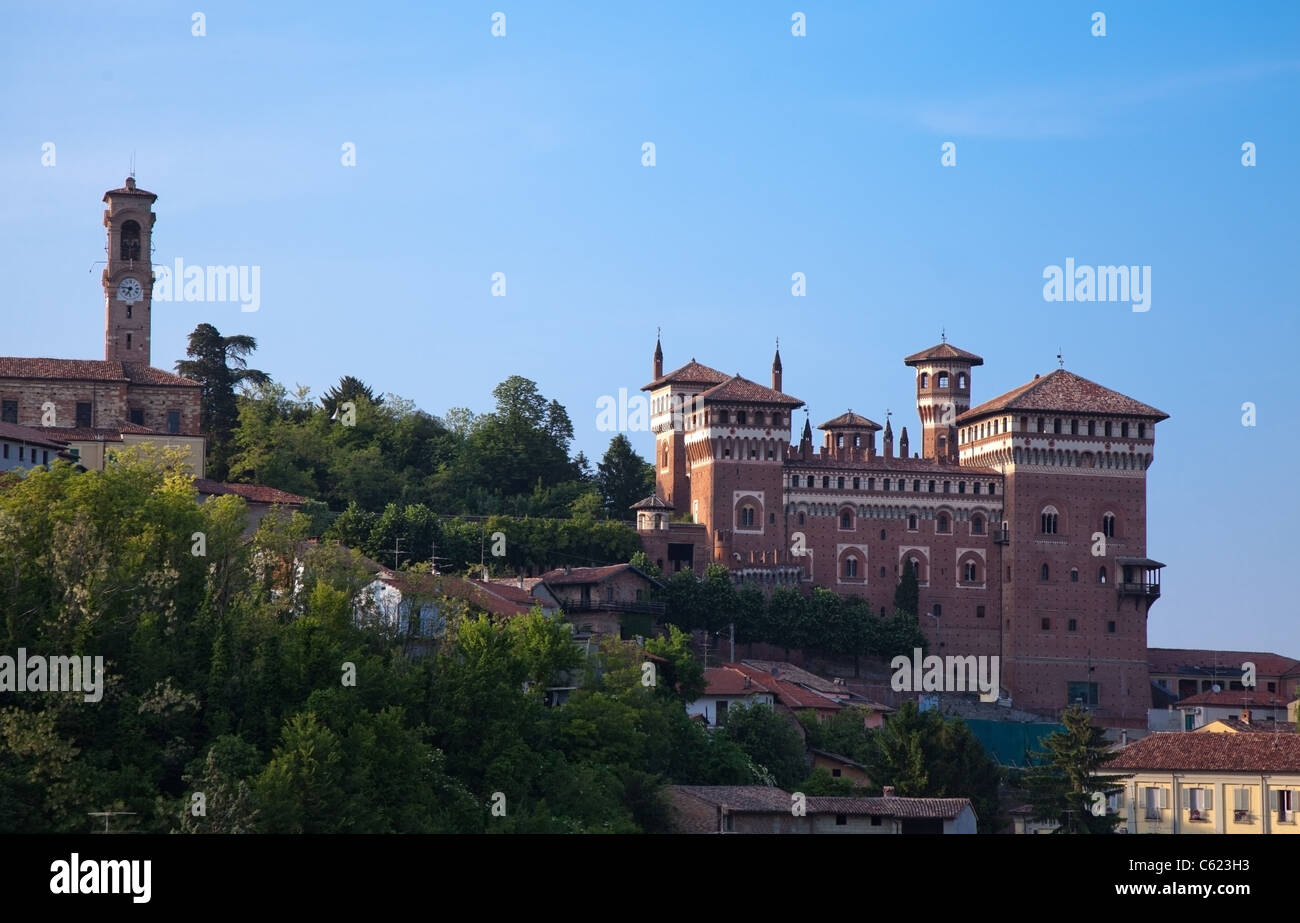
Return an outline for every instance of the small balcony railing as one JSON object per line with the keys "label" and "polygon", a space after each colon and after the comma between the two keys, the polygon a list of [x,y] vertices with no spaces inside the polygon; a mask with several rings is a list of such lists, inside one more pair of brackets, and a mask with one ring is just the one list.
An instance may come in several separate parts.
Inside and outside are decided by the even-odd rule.
{"label": "small balcony railing", "polygon": [[1121,595],[1130,595],[1153,599],[1159,598],[1161,592],[1159,583],[1135,582],[1122,582],[1118,584],[1118,588]]}
{"label": "small balcony railing", "polygon": [[651,601],[622,601],[610,600],[606,601],[594,600],[581,600],[561,601],[560,608],[566,612],[605,611],[612,611],[663,615],[666,610],[666,603]]}
{"label": "small balcony railing", "polygon": [[994,528],[992,532],[994,544],[1005,545],[1009,544],[1009,528]]}

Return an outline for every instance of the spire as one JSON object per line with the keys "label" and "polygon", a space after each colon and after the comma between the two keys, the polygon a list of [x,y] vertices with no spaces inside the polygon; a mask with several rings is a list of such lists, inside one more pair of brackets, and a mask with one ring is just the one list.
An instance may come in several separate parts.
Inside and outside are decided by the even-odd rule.
{"label": "spire", "polygon": [[886,416],[887,420],[884,432],[884,453],[886,458],[892,458],[893,454],[894,436],[893,438],[892,424],[890,420],[891,412],[887,410]]}
{"label": "spire", "polygon": [[909,442],[906,425],[901,430],[899,442],[899,458],[909,458]]}
{"label": "spire", "polygon": [[779,337],[776,342],[776,349],[772,365],[772,389],[778,391],[782,391],[782,365],[779,350]]}
{"label": "spire", "polygon": [[657,328],[656,337],[656,345],[653,358],[653,380],[656,381],[663,376],[663,355],[660,337],[660,328]]}

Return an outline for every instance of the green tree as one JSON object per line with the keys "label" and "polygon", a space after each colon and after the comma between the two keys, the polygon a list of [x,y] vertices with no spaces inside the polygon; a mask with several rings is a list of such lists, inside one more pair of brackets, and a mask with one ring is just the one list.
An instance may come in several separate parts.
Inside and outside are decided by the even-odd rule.
{"label": "green tree", "polygon": [[212,324],[201,323],[190,333],[187,350],[188,360],[180,360],[174,365],[178,373],[201,384],[201,431],[208,441],[208,472],[215,480],[223,480],[228,476],[230,457],[233,450],[233,433],[238,420],[236,388],[245,382],[258,385],[269,383],[270,379],[267,373],[247,367],[247,358],[256,348],[256,339],[247,335],[222,336]]}
{"label": "green tree", "polygon": [[904,564],[902,574],[896,586],[894,598],[894,609],[908,614],[916,618],[919,613],[919,587],[917,569],[909,564]]}
{"label": "green tree", "polygon": [[1121,777],[1098,773],[1104,763],[1113,755],[1101,729],[1093,725],[1086,709],[1074,704],[1060,714],[1064,730],[1047,735],[1042,741],[1046,749],[1030,754],[1037,762],[1025,773],[1036,820],[1057,822],[1058,828],[1053,832],[1069,834],[1112,833],[1119,821],[1119,815],[1106,813],[1106,797],[1122,791]]}
{"label": "green tree", "polygon": [[726,736],[735,742],[755,762],[769,773],[779,787],[792,787],[808,775],[803,741],[791,723],[775,713],[771,706],[763,705],[738,706],[729,710],[725,727]]}
{"label": "green tree", "polygon": [[607,517],[622,520],[631,518],[630,506],[649,495],[654,489],[654,468],[638,454],[626,436],[620,433],[614,436],[598,466],[594,481],[602,499]]}
{"label": "green tree", "polygon": [[378,407],[384,403],[382,397],[377,397],[369,386],[362,380],[350,375],[345,375],[321,397],[320,402],[323,410],[333,417],[339,408],[340,404],[350,401],[355,402],[361,397],[367,404]]}

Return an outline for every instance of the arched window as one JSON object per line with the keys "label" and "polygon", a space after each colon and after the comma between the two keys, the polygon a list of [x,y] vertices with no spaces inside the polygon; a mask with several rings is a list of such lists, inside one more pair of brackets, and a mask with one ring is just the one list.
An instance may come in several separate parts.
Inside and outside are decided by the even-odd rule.
{"label": "arched window", "polygon": [[923,371],[920,376],[920,387],[923,389],[927,389],[929,386],[929,374]]}
{"label": "arched window", "polygon": [[962,389],[966,388],[966,378],[965,374],[959,373],[958,378],[958,388]]}
{"label": "arched window", "polygon": [[917,517],[914,513],[908,516],[908,527],[909,531],[917,531]]}
{"label": "arched window", "polygon": [[949,387],[949,374],[945,371],[941,371],[937,373],[936,386],[941,389],[945,389]]}
{"label": "arched window", "polygon": [[857,557],[850,555],[844,560],[844,578],[857,578]]}
{"label": "arched window", "polygon": [[133,220],[127,220],[122,226],[120,234],[120,260],[137,260],[141,258],[140,224]]}
{"label": "arched window", "polygon": [[1104,536],[1113,538],[1115,535],[1115,518],[1114,514],[1108,512],[1102,518],[1102,532]]}
{"label": "arched window", "polygon": [[[884,578],[886,575],[886,568],[882,566],[880,569],[880,577]],[[882,607],[882,616],[884,611]]]}
{"label": "arched window", "polygon": [[937,531],[940,533],[948,533],[950,530],[950,524],[948,515],[945,513],[940,513],[937,518]]}
{"label": "arched window", "polygon": [[800,479],[799,475],[792,475],[792,487],[797,488],[799,487],[799,483]]}
{"label": "arched window", "polygon": [[802,526],[805,522],[805,513],[801,512],[798,515],[798,523]]}
{"label": "arched window", "polygon": [[1050,574],[1049,564],[1043,563],[1040,569],[1040,580],[1045,581],[1049,580]]}
{"label": "arched window", "polygon": [[846,510],[841,512],[840,519],[840,529],[852,529],[853,524],[851,511]]}
{"label": "arched window", "polygon": [[985,525],[983,516],[976,514],[971,519],[971,534],[982,535],[985,531]]}
{"label": "arched window", "polygon": [[919,561],[914,557],[909,559],[908,565],[910,568],[913,575],[919,580],[920,578],[920,569]]}
{"label": "arched window", "polygon": [[755,520],[755,510],[753,506],[746,505],[742,508],[741,515],[741,525],[744,527],[753,527]]}
{"label": "arched window", "polygon": [[968,582],[975,582],[977,579],[977,567],[975,562],[971,561],[966,561],[963,566],[963,579]]}
{"label": "arched window", "polygon": [[1077,583],[1078,579],[1079,573],[1077,568],[1072,568],[1070,572],[1070,582]]}
{"label": "arched window", "polygon": [[1098,573],[1098,582],[1102,584],[1107,583],[1107,568],[1104,566],[1100,566]]}
{"label": "arched window", "polygon": [[1042,534],[1056,534],[1058,531],[1058,512],[1053,506],[1047,506],[1042,512],[1040,518],[1040,530]]}

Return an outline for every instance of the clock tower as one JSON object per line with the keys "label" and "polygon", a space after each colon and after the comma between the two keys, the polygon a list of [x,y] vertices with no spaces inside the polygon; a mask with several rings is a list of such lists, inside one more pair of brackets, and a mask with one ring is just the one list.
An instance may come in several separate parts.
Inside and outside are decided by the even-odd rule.
{"label": "clock tower", "polygon": [[150,316],[153,281],[151,254],[151,232],[156,217],[152,209],[156,195],[138,188],[132,175],[127,178],[123,187],[106,192],[103,199],[107,206],[103,218],[107,233],[107,263],[102,276],[106,299],[105,360],[150,364]]}

